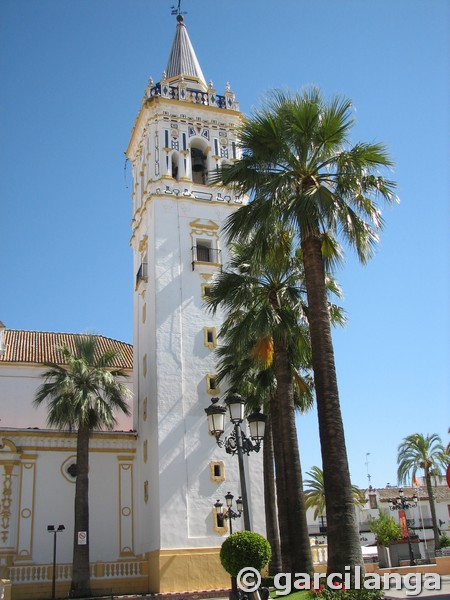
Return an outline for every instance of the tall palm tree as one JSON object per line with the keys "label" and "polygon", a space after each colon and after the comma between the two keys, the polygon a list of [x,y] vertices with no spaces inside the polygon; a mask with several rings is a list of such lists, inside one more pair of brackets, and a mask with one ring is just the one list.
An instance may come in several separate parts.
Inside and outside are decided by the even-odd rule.
{"label": "tall palm tree", "polygon": [[[77,430],[77,470],[75,488],[73,554],[73,563],[71,589],[71,597],[90,597],[89,536],[89,440],[91,431],[105,428],[111,430],[116,422],[114,412],[119,410],[128,415],[129,411],[127,403],[130,394],[126,386],[118,380],[128,375],[122,369],[116,368],[118,353],[112,349],[101,352],[97,345],[97,337],[90,335],[80,335],[75,338],[75,352],[66,347],[61,348],[62,364],[46,363],[48,370],[43,374],[44,382],[37,391],[34,402],[37,407],[46,401],[48,411],[47,420],[49,425],[62,429]],[[78,532],[86,532],[88,542],[84,545],[78,543]]]}
{"label": "tall palm tree", "polygon": [[[278,512],[278,522],[280,533],[282,569],[304,572],[312,572],[312,560],[304,506],[302,477],[295,421],[295,411],[293,373],[290,360],[295,345],[297,354],[302,352],[306,355],[309,344],[307,329],[304,324],[299,323],[301,292],[298,285],[298,262],[292,254],[292,238],[280,234],[273,242],[272,251],[266,255],[265,262],[249,261],[249,246],[236,246],[232,251],[228,269],[219,274],[211,288],[207,302],[214,312],[220,305],[228,313],[220,332],[220,337],[224,339],[227,350],[222,349],[222,376],[224,353],[234,353],[235,357],[247,357],[247,361],[265,371],[270,367],[276,383],[274,393],[270,395],[270,415],[275,463]],[[229,380],[234,380],[245,364],[245,360]],[[291,465],[289,470],[283,467],[287,464]]]}
{"label": "tall palm tree", "polygon": [[329,241],[336,235],[355,249],[361,262],[365,263],[370,257],[378,239],[377,233],[383,222],[376,202],[377,197],[390,202],[394,200],[394,184],[378,174],[378,168],[392,166],[385,147],[379,144],[360,143],[350,146],[349,135],[353,123],[350,100],[338,97],[327,103],[316,88],[301,94],[275,92],[263,107],[245,120],[240,130],[241,159],[224,167],[217,177],[227,186],[234,186],[238,192],[252,194],[252,200],[229,217],[225,227],[229,241],[247,239],[249,235],[253,236],[255,255],[265,251],[269,234],[277,220],[290,223],[295,229],[302,248],[315,386],[317,403],[325,489],[328,500],[328,572],[344,573],[345,566],[363,565],[353,501],[339,397],[327,299],[324,252]]}
{"label": "tall palm tree", "polygon": [[[307,373],[302,374],[298,367],[310,369],[310,346],[308,329],[300,317],[300,311],[304,311],[304,291],[299,284],[302,280],[301,252],[294,252],[294,241],[287,231],[279,231],[271,237],[270,251],[265,254],[264,261],[258,262],[251,257],[251,245],[235,246],[231,251],[231,259],[228,270],[219,274],[209,293],[208,304],[214,311],[220,305],[229,311],[220,332],[221,346],[219,350],[219,377],[227,376],[231,386],[242,388],[242,381],[251,376],[260,384],[262,379],[266,379],[266,386],[272,389],[268,392],[275,462],[278,512],[283,570],[309,572],[312,568],[310,547],[304,507],[302,477],[295,420],[295,408],[297,400],[304,408],[311,405],[312,392]],[[329,286],[338,294],[338,286],[330,279]]]}
{"label": "tall palm tree", "polygon": [[[314,508],[314,519],[315,519],[326,514],[326,503],[324,485],[323,471],[318,466],[313,466],[307,474],[311,479],[305,481],[307,488],[305,491],[305,505],[307,509]],[[363,491],[356,486],[352,485],[353,494],[355,505],[363,506],[366,502]]]}
{"label": "tall palm tree", "polygon": [[437,434],[426,435],[415,433],[405,438],[398,448],[398,472],[397,472],[399,484],[405,484],[409,478],[411,482],[414,480],[419,469],[422,469],[424,473],[429,501],[433,527],[435,548],[440,549],[440,538],[433,493],[431,477],[442,474],[450,462],[450,456],[441,439]]}

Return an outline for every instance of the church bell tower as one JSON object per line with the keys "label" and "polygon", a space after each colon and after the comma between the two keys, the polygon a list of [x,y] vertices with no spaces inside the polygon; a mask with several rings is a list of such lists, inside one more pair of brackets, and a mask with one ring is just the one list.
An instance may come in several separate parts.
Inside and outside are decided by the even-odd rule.
{"label": "church bell tower", "polygon": [[[242,120],[239,106],[228,83],[222,95],[217,93],[211,80],[207,84],[189,38],[183,17],[178,13],[175,34],[167,66],[159,83],[149,80],[126,154],[132,165],[133,181],[132,200],[133,208],[131,245],[133,249],[135,281],[134,304],[134,426],[138,433],[137,475],[135,485],[137,516],[135,530],[139,552],[148,558],[150,587],[153,592],[214,589],[228,586],[229,578],[219,564],[219,549],[228,530],[227,522],[219,521],[212,505],[230,490],[236,497],[240,495],[237,457],[228,456],[209,435],[204,411],[213,396],[222,396],[216,377],[215,349],[222,315],[211,316],[204,307],[204,299],[212,280],[227,261],[227,249],[220,229],[227,217],[245,200],[228,189],[210,184],[210,174],[222,165],[238,158],[236,130]],[[264,534],[262,455],[253,455],[247,462],[247,486],[254,530]],[[234,529],[242,528],[242,523],[235,521]]]}

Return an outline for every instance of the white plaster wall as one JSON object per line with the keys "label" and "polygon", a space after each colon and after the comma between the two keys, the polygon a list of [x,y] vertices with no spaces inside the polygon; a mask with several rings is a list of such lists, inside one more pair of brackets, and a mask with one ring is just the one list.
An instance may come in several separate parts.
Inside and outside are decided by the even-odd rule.
{"label": "white plaster wall", "polygon": [[[192,270],[191,237],[191,222],[197,219],[211,220],[221,224],[234,207],[176,198],[172,196],[153,197],[152,204],[153,235],[148,235],[153,241],[154,252],[149,279],[149,290],[153,287],[156,300],[154,317],[155,341],[147,343],[147,352],[155,366],[151,373],[156,379],[159,467],[160,542],[163,548],[219,545],[220,539],[213,529],[211,508],[216,499],[231,490],[236,496],[240,495],[237,458],[227,456],[208,435],[204,408],[209,405],[211,397],[206,389],[206,374],[216,372],[215,358],[212,352],[203,345],[203,326],[220,326],[221,317],[220,313],[214,317],[206,314],[201,296],[201,284],[205,282],[198,269]],[[261,457],[252,454],[250,458],[252,466],[248,484],[250,499],[254,505],[252,512],[256,515],[255,528],[264,530]],[[226,461],[227,481],[219,487],[210,480],[209,464],[212,459]],[[225,245],[221,242],[222,258],[226,259]],[[139,433],[149,430],[143,423]]]}
{"label": "white plaster wall", "polygon": [[[0,364],[0,399],[2,411],[1,422],[1,427],[22,428],[32,428],[47,429],[47,411],[45,403],[37,408],[32,404],[38,388],[44,383],[42,376],[46,369],[40,366],[21,364]],[[130,406],[131,415],[116,414],[118,422],[114,429],[118,431],[130,431],[133,427],[133,419],[132,414],[133,404],[130,400]],[[131,393],[133,389],[133,382],[131,377],[123,381]]]}
{"label": "white plaster wall", "polygon": [[[53,538],[47,531],[47,525],[65,525],[65,531],[57,534],[58,562],[71,563],[72,557],[75,483],[66,479],[62,472],[62,465],[70,456],[76,456],[75,438],[59,437],[43,432],[36,432],[36,437],[31,437],[28,431],[15,431],[0,429],[0,435],[5,440],[9,440],[17,446],[21,463],[14,468],[16,481],[13,497],[13,516],[16,522],[11,524],[11,531],[16,537],[13,546],[19,549],[31,548],[31,559],[35,564],[52,562]],[[119,561],[120,555],[119,471],[119,456],[127,455],[132,462],[136,445],[135,436],[130,435],[125,446],[124,439],[110,437],[106,440],[96,437],[91,443],[89,480],[90,532],[90,561]],[[127,497],[134,504],[132,487]],[[34,472],[30,469],[23,466],[34,464]],[[132,504],[131,509],[135,516],[135,508]]]}

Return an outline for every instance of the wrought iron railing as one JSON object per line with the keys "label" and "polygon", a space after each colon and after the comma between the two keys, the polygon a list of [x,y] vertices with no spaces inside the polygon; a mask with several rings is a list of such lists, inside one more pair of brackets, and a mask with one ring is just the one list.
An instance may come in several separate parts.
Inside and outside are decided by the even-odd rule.
{"label": "wrought iron railing", "polygon": [[219,249],[207,247],[205,246],[197,245],[192,247],[192,264],[194,269],[194,263],[199,262],[217,264],[221,265],[221,250]]}
{"label": "wrought iron railing", "polygon": [[212,106],[223,109],[227,108],[225,96],[201,91],[190,88],[181,88],[182,90],[183,97],[180,97],[180,91],[178,86],[174,86],[164,83],[157,83],[157,84],[149,88],[147,92],[147,98],[158,97],[162,96],[166,98],[185,101],[206,106]]}

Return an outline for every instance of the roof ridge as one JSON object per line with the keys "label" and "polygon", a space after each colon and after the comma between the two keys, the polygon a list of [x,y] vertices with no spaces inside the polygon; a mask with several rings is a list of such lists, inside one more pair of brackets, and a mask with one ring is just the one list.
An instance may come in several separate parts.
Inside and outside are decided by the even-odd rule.
{"label": "roof ridge", "polygon": [[132,342],[126,342],[113,337],[98,333],[79,332],[57,331],[50,331],[22,329],[11,328],[5,327],[5,331],[10,332],[38,333],[54,335],[69,335],[71,336],[82,335],[98,337],[130,345],[133,345]]}

